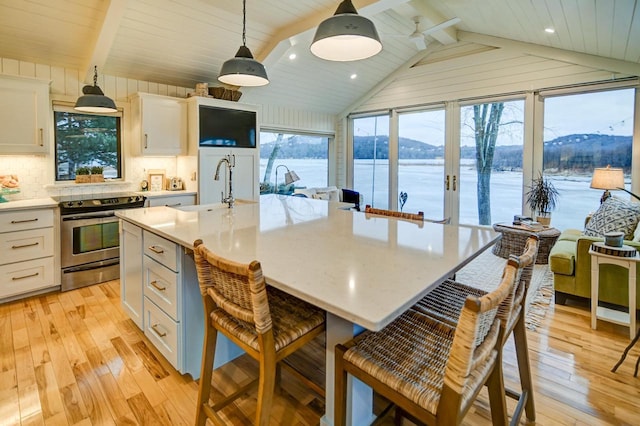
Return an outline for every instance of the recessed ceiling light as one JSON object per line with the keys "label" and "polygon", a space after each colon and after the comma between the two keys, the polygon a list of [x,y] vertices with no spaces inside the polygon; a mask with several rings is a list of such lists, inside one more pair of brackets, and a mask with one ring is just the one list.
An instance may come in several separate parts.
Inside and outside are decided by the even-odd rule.
{"label": "recessed ceiling light", "polygon": [[293,60],[298,56],[295,53],[291,53],[289,56],[290,61],[291,60]]}
{"label": "recessed ceiling light", "polygon": [[545,28],[544,32],[551,34],[555,33],[555,29],[550,27],[549,28]]}
{"label": "recessed ceiling light", "polygon": [[350,75],[350,77],[352,80],[357,78],[357,74],[355,73],[354,73]]}

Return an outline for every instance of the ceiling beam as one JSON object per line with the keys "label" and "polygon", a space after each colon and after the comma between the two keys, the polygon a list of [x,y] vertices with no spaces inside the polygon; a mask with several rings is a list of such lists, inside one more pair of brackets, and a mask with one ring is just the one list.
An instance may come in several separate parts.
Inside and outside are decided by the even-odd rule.
{"label": "ceiling beam", "polygon": [[[282,54],[282,49],[278,49],[279,44],[284,43],[291,46],[296,44],[295,37],[308,31],[313,30],[324,20],[330,17],[334,14],[339,3],[337,2],[322,13],[315,13],[303,18],[299,19],[295,22],[282,28],[275,33],[268,44],[256,55],[256,59],[261,62],[273,62],[269,57],[272,53],[276,53],[276,62],[279,57],[278,53]],[[353,2],[360,15],[370,17],[379,13],[410,1],[410,0],[357,0]]]}
{"label": "ceiling beam", "polygon": [[458,31],[458,40],[468,42],[518,51],[524,54],[546,58],[606,71],[635,76],[640,76],[640,64],[616,59],[599,56],[577,52],[546,46],[507,39],[475,33]]}
{"label": "ceiling beam", "polygon": [[[411,2],[411,6],[415,9],[422,18],[421,24],[425,27],[420,29],[423,30],[438,25],[450,19],[442,15],[433,9],[426,6],[423,1],[414,1]],[[456,43],[458,41],[455,26],[453,26],[435,32],[428,35],[444,45]]]}
{"label": "ceiling beam", "polygon": [[123,16],[126,10],[127,0],[110,0],[101,28],[95,43],[92,49],[90,57],[81,65],[79,72],[85,76],[84,81],[87,85],[93,83],[94,66],[97,66],[99,70],[103,69],[113,44]]}

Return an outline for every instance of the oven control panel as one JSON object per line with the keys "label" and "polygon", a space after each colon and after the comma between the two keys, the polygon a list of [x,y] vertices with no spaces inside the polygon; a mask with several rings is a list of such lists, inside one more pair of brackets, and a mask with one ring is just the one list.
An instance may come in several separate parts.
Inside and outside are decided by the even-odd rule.
{"label": "oven control panel", "polygon": [[142,195],[128,194],[113,197],[103,198],[91,198],[69,199],[60,202],[59,204],[62,214],[74,212],[76,213],[85,212],[120,209],[139,207],[143,206],[146,198]]}

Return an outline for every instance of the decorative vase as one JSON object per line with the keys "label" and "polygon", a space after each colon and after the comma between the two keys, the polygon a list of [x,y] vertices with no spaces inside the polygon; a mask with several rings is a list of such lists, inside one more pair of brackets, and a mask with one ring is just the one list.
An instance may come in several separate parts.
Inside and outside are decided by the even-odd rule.
{"label": "decorative vase", "polygon": [[90,177],[90,182],[93,183],[97,183],[104,182],[104,178],[103,174],[91,174]]}
{"label": "decorative vase", "polygon": [[75,180],[76,183],[90,183],[91,181],[91,176],[89,175],[76,175]]}

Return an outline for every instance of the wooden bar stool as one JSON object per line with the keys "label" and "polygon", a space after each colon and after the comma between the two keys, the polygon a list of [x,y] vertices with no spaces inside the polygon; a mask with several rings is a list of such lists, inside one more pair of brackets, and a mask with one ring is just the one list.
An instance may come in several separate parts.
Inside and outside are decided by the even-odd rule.
{"label": "wooden bar stool", "polygon": [[[506,395],[518,401],[511,420],[512,425],[518,424],[524,408],[528,421],[535,421],[535,406],[526,334],[525,319],[526,299],[538,250],[538,239],[537,235],[531,235],[526,241],[524,251],[517,259],[522,269],[516,283],[512,301],[503,304],[498,312],[501,319],[502,335],[502,346],[506,343],[510,334],[513,334],[521,386],[521,393],[506,388]],[[488,292],[451,280],[446,280],[416,304],[415,308],[428,315],[439,320],[453,325],[457,324],[466,299],[470,295],[480,298]]]}
{"label": "wooden bar stool", "polygon": [[272,287],[266,285],[259,261],[254,261],[247,265],[221,258],[206,248],[201,240],[195,240],[194,245],[194,255],[200,289],[204,305],[205,334],[198,397],[196,423],[203,426],[209,417],[215,425],[224,424],[217,412],[257,383],[255,381],[210,405],[211,384],[217,335],[220,331],[259,363],[258,396],[255,425],[268,425],[276,378],[276,364],[325,331],[325,315],[324,311]]}
{"label": "wooden bar stool", "polygon": [[374,208],[369,205],[365,205],[365,213],[370,214],[392,217],[411,220],[424,221],[424,212],[413,213],[409,213],[391,210]]}
{"label": "wooden bar stool", "polygon": [[489,388],[492,421],[494,425],[503,425],[507,423],[506,407],[501,366],[501,341],[498,308],[513,291],[518,267],[517,259],[509,259],[499,286],[493,291],[479,298],[470,296],[465,300],[456,328],[411,308],[379,332],[367,331],[343,345],[335,345],[335,426],[343,426],[346,421],[346,392],[347,374],[351,374],[371,387],[420,422],[435,425],[454,425],[460,423],[485,383]]}

